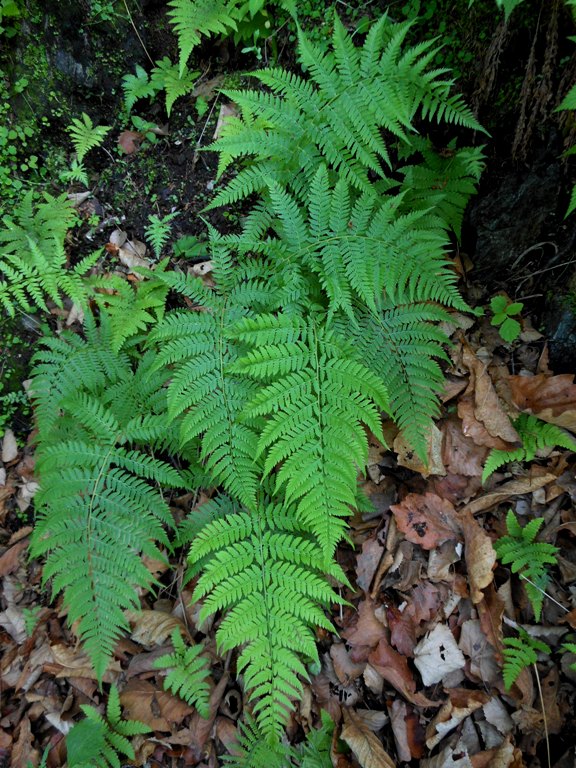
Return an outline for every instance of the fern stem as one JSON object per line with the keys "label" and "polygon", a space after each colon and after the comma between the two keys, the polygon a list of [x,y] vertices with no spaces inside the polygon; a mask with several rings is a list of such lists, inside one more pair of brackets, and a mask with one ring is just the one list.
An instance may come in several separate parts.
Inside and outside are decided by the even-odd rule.
{"label": "fern stem", "polygon": [[135,24],[131,13],[128,7],[126,0],[123,0],[123,2],[131,24],[146,55],[153,66],[155,66],[155,63],[151,57],[143,41]]}
{"label": "fern stem", "polygon": [[551,768],[551,755],[547,719],[546,712],[541,684],[537,666],[535,663],[533,666],[535,672],[541,705],[542,709],[543,721],[545,737],[547,752],[548,768]]}

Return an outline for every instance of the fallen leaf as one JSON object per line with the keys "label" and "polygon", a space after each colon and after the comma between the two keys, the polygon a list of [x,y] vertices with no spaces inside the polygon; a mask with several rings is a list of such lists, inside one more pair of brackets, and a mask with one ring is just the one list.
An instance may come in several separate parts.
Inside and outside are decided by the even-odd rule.
{"label": "fallen leaf", "polygon": [[459,519],[464,536],[465,556],[472,600],[474,604],[479,603],[483,597],[483,590],[493,581],[493,571],[496,561],[496,553],[490,538],[474,518],[469,510],[465,508],[459,512]]}
{"label": "fallen leaf", "polygon": [[427,459],[425,463],[421,460],[410,443],[406,441],[401,431],[394,440],[393,448],[397,455],[397,460],[398,464],[420,474],[424,477],[432,475],[444,475],[446,472],[442,459],[442,441],[443,437],[441,432],[436,425],[432,425],[429,429],[426,435],[426,447]]}
{"label": "fallen leaf", "polygon": [[351,660],[350,655],[343,643],[334,643],[330,648],[330,654],[333,664],[335,673],[340,683],[347,686],[362,675],[366,666],[365,662],[361,663],[356,663]]}
{"label": "fallen leaf", "polygon": [[488,447],[476,444],[469,436],[464,435],[462,421],[453,415],[443,425],[444,440],[442,457],[449,474],[462,475],[469,477],[481,476],[485,460],[489,451]]}
{"label": "fallen leaf", "polygon": [[232,103],[229,103],[221,105],[215,130],[212,138],[215,140],[219,138],[225,123],[229,120],[238,116],[238,108]]}
{"label": "fallen leaf", "polygon": [[486,700],[487,695],[482,692],[466,691],[466,695],[463,700],[456,703],[450,699],[446,701],[426,729],[426,746],[431,750],[438,745],[441,740],[474,712],[478,709],[482,707]]}
{"label": "fallen leaf", "polygon": [[380,740],[353,711],[344,709],[344,724],[341,734],[341,738],[351,749],[362,768],[395,768],[394,762],[385,751]]}
{"label": "fallen leaf", "polygon": [[472,756],[471,760],[473,768],[524,768],[525,764],[520,751],[513,746],[508,739],[497,748],[483,751]]}
{"label": "fallen leaf", "polygon": [[446,624],[439,624],[424,637],[414,649],[414,662],[421,676],[425,687],[439,682],[447,675],[452,672],[463,669],[465,665],[465,659],[455,640],[453,635]]}
{"label": "fallen leaf", "polygon": [[40,759],[40,754],[38,750],[33,747],[34,738],[31,730],[31,726],[29,718],[25,716],[20,721],[17,739],[13,745],[11,759],[11,765],[15,767],[24,767],[30,764],[35,767],[39,765]]}
{"label": "fallen leaf", "polygon": [[497,661],[494,648],[490,645],[482,630],[481,623],[478,619],[469,619],[462,624],[460,639],[458,644],[463,653],[470,659],[470,673],[487,686],[496,685],[501,676],[501,666]]}
{"label": "fallen leaf", "polygon": [[24,539],[11,546],[0,558],[0,577],[3,577],[11,573],[17,569],[20,563],[20,556],[27,548],[29,543],[29,539]]}
{"label": "fallen leaf", "polygon": [[535,467],[532,475],[512,480],[500,486],[495,490],[484,494],[470,502],[460,510],[460,515],[467,511],[473,515],[491,508],[507,500],[513,496],[522,495],[533,492],[543,487],[556,480],[556,476],[550,473],[545,473],[540,475],[536,473]]}
{"label": "fallen leaf", "polygon": [[427,550],[432,549],[445,541],[460,538],[460,530],[455,509],[451,503],[431,493],[421,494],[408,494],[401,503],[390,506],[399,529],[403,532],[407,539]]}
{"label": "fallen leaf", "polygon": [[390,713],[391,724],[396,744],[399,762],[409,762],[413,759],[419,759],[423,757],[425,749],[425,733],[420,723],[418,716],[412,711],[410,711],[406,703],[398,699],[394,699],[391,704]]}
{"label": "fallen leaf", "polygon": [[186,629],[184,624],[181,620],[174,617],[171,614],[156,610],[143,610],[136,612],[129,611],[125,613],[131,625],[131,638],[136,642],[146,647],[162,645],[172,633],[174,629],[181,629],[184,634],[186,634]]}
{"label": "fallen leaf", "polygon": [[376,604],[373,600],[367,599],[360,602],[358,608],[357,619],[354,625],[342,631],[342,635],[354,649],[366,649],[365,654],[362,650],[352,656],[355,662],[366,660],[369,650],[377,645],[380,639],[385,635],[386,631],[384,626],[375,615]]}
{"label": "fallen leaf", "polygon": [[14,460],[18,455],[18,449],[15,435],[11,429],[6,429],[3,436],[1,457],[2,461],[6,464]]}
{"label": "fallen leaf", "polygon": [[138,240],[127,240],[122,247],[119,247],[117,255],[122,264],[132,270],[139,267],[149,268],[153,265],[150,259],[145,258],[146,250],[146,245]]}
{"label": "fallen leaf", "polygon": [[180,699],[164,691],[157,688],[149,682],[141,679],[134,679],[129,681],[120,694],[120,700],[125,712],[125,719],[138,720],[146,724],[154,731],[171,732],[174,726],[180,724],[186,716],[190,715],[195,710]]}
{"label": "fallen leaf", "polygon": [[356,582],[364,592],[368,592],[373,579],[381,559],[384,552],[384,548],[381,542],[375,536],[365,540],[362,545],[362,551],[357,555]]}
{"label": "fallen leaf", "polygon": [[573,382],[574,374],[562,374],[554,376],[547,376],[543,374],[538,374],[534,376],[509,376],[509,383],[513,402],[519,410],[530,413],[542,420],[570,430],[576,433],[576,386]]}
{"label": "fallen leaf", "polygon": [[144,137],[143,133],[130,130],[125,130],[119,135],[117,143],[122,150],[128,155],[136,152],[140,149],[140,145]]}
{"label": "fallen leaf", "polygon": [[382,638],[377,647],[369,656],[369,663],[377,672],[409,701],[419,706],[438,706],[440,702],[435,702],[428,699],[422,694],[416,692],[416,684],[406,658],[396,651],[385,638]]}

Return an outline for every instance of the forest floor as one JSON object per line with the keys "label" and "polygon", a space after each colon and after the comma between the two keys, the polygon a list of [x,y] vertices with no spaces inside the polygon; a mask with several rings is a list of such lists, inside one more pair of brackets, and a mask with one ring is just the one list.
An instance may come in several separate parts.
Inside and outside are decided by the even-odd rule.
{"label": "forest floor", "polygon": [[[349,604],[331,616],[339,635],[318,632],[322,669],[311,678],[289,724],[286,737],[296,744],[318,721],[322,709],[337,723],[333,748],[334,767],[386,768],[407,764],[421,768],[573,767],[576,742],[576,657],[562,647],[576,638],[576,488],[574,453],[549,447],[530,460],[503,465],[483,483],[483,468],[489,453],[519,441],[508,416],[523,411],[576,434],[576,387],[571,374],[555,374],[549,363],[547,340],[523,312],[520,338],[505,343],[488,315],[476,318],[455,313],[447,331],[452,340],[440,415],[430,438],[428,467],[422,465],[389,422],[385,424],[387,447],[371,440],[370,463],[361,484],[375,511],[351,517],[350,540],[339,548],[338,558],[353,588],[341,590]],[[60,601],[54,604],[42,581],[42,563],[28,557],[35,491],[33,423],[25,406],[13,411],[0,436],[0,646],[4,650],[0,664],[0,768],[38,766],[45,751],[49,768],[65,765],[64,737],[84,704],[99,706],[103,698],[87,657],[79,647]],[[137,766],[220,766],[224,755],[233,752],[245,700],[232,655],[219,656],[214,638],[218,621],[200,624],[190,585],[185,583],[186,553],[178,551],[169,564],[148,561],[147,566],[163,586],[154,593],[141,594],[141,612],[130,615],[131,633],[121,639],[103,683],[116,683],[126,718],[145,722],[152,734],[133,738]],[[106,248],[97,270],[136,280],[133,268],[156,261],[144,241],[148,215],[176,212],[169,246],[172,265],[209,278],[210,266],[198,240],[195,257],[186,259],[171,248],[182,235],[197,237],[206,229],[200,215],[216,184],[216,155],[198,150],[212,141],[226,100],[214,97],[219,80],[207,82],[204,96],[211,110],[191,128],[169,131],[161,125],[155,143],[124,131],[109,140],[124,145],[124,155],[105,167],[92,194],[73,193],[82,222],[68,245],[72,263],[96,247]],[[493,542],[506,535],[506,512],[512,509],[523,526],[535,518],[544,518],[538,539],[560,548],[545,589],[541,619],[537,621],[521,577],[496,561]],[[168,651],[175,627],[205,642],[212,661],[210,717],[204,720],[187,704],[163,690],[163,680],[153,661]],[[507,689],[502,676],[504,639],[520,629],[551,647]],[[18,319],[18,340],[4,347],[1,363],[25,380],[41,321],[36,316]],[[473,306],[486,289],[470,279],[474,253],[454,257],[464,296]],[[174,516],[179,520],[214,493],[208,489],[171,499]],[[52,308],[51,327],[81,329],[71,309]],[[205,217],[221,229],[235,227],[240,211],[214,211]]]}

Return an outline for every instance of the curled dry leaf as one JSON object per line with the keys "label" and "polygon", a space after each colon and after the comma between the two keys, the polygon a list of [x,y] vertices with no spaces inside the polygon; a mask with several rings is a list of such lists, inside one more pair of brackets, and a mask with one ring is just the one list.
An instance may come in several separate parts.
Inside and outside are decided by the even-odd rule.
{"label": "curled dry leaf", "polygon": [[341,735],[342,740],[350,747],[362,768],[395,768],[395,763],[385,751],[380,740],[370,729],[363,720],[356,715],[352,710],[344,710],[344,724]]}
{"label": "curled dry leaf", "polygon": [[432,493],[421,494],[408,494],[400,504],[391,506],[399,530],[403,532],[407,539],[427,550],[433,549],[445,541],[460,538],[460,529],[455,508],[450,502]]}
{"label": "curled dry leaf", "polygon": [[179,619],[169,614],[162,611],[146,610],[135,612],[127,611],[126,615],[130,623],[132,631],[131,636],[134,641],[146,647],[161,645],[169,638],[175,628],[179,628],[186,635],[186,629],[184,623]]}
{"label": "curled dry leaf", "polygon": [[393,448],[397,455],[398,464],[420,474],[424,477],[432,475],[445,475],[446,471],[442,459],[442,434],[436,425],[432,425],[428,431],[426,436],[427,446],[427,460],[424,464],[415,452],[413,448],[405,439],[401,431],[396,437],[393,444]]}
{"label": "curled dry leaf", "polygon": [[130,130],[125,130],[118,136],[118,144],[125,154],[133,154],[139,150],[141,142],[144,137],[143,133]]}
{"label": "curled dry leaf", "polygon": [[480,691],[472,691],[462,690],[456,692],[461,695],[453,696],[443,704],[440,710],[428,726],[426,730],[426,746],[431,750],[449,733],[453,730],[466,718],[485,704],[488,696]]}
{"label": "curled dry leaf", "polygon": [[514,496],[532,493],[557,479],[555,475],[545,471],[541,474],[538,473],[538,468],[534,467],[530,476],[526,476],[518,479],[512,480],[500,486],[496,490],[486,493],[470,502],[459,511],[461,516],[467,511],[474,515],[491,508],[505,501]]}

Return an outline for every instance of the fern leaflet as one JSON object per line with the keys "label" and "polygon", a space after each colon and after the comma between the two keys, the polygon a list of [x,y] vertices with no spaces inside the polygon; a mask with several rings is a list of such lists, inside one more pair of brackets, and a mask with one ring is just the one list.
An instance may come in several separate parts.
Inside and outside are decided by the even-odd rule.
{"label": "fern leaflet", "polygon": [[482,482],[486,481],[491,474],[505,464],[515,461],[520,462],[529,462],[535,459],[538,451],[557,446],[565,448],[572,451],[576,450],[576,441],[560,428],[552,424],[547,423],[529,414],[523,413],[512,422],[522,442],[522,446],[509,451],[492,449],[488,456],[482,474]]}
{"label": "fern leaflet", "polygon": [[102,144],[107,134],[112,128],[108,126],[94,126],[92,120],[86,113],[82,113],[82,119],[78,118],[73,118],[72,122],[67,129],[70,136],[76,152],[78,162],[81,163],[88,152],[92,149]]}
{"label": "fern leaflet", "polygon": [[530,635],[525,631],[520,628],[518,637],[504,638],[504,644],[503,655],[504,659],[503,672],[505,687],[509,690],[516,681],[523,669],[536,664],[538,657],[538,653],[542,653],[551,654],[551,649],[547,644]]}
{"label": "fern leaflet", "polygon": [[202,36],[213,34],[227,34],[231,30],[235,31],[237,27],[233,12],[240,0],[170,0],[169,5],[171,9],[169,13],[170,19],[178,38],[179,60],[180,74],[182,75],[192,51],[200,42]]}
{"label": "fern leaflet", "polygon": [[201,655],[204,650],[202,645],[191,646],[187,648],[183,638],[178,629],[172,633],[173,653],[164,655],[154,661],[155,669],[168,669],[164,682],[164,688],[196,708],[201,716],[205,718],[209,718],[209,705],[208,701],[210,689],[207,680],[210,673],[207,659]]}

